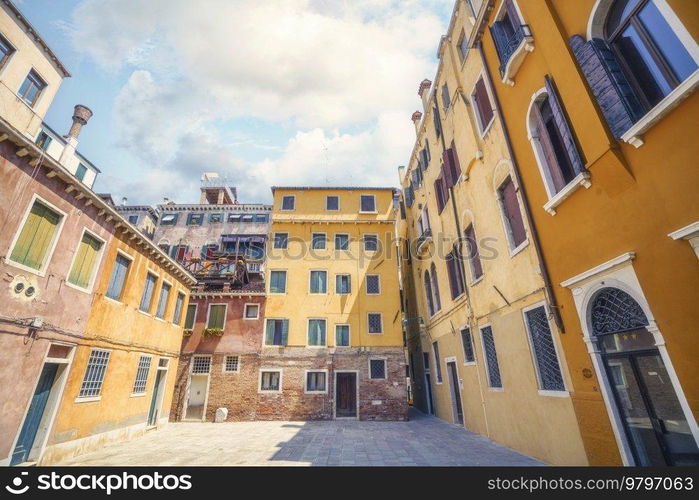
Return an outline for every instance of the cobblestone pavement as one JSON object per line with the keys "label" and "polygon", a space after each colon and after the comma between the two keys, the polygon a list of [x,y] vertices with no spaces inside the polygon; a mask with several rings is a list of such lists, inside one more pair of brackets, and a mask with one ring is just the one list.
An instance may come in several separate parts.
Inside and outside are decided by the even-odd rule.
{"label": "cobblestone pavement", "polygon": [[164,429],[150,432],[140,438],[127,442],[105,446],[102,450],[74,458],[56,465],[104,466],[125,465],[158,466],[215,465],[362,466],[467,466],[471,465],[512,466],[544,465],[536,460],[494,443],[486,438],[412,409],[410,422],[319,421],[305,422],[286,422],[272,421],[209,423],[171,423]]}

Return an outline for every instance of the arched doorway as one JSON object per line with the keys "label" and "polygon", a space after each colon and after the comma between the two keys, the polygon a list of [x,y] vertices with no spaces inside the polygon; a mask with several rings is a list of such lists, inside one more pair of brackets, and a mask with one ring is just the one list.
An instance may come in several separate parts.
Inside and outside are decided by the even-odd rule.
{"label": "arched doorway", "polygon": [[617,288],[606,287],[598,291],[591,302],[590,313],[591,332],[598,347],[618,412],[623,423],[625,434],[633,453],[636,465],[699,465],[699,450],[671,380],[651,332],[647,329],[649,322],[640,305],[627,293]]}

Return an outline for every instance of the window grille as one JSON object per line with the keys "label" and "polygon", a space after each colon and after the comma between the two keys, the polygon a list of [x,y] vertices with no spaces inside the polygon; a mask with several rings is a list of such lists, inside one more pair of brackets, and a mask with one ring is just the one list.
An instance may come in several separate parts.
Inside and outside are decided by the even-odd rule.
{"label": "window grille", "polygon": [[143,393],[146,392],[146,388],[147,382],[151,361],[151,357],[147,356],[141,356],[139,360],[135,381],[132,392],[135,394]]}
{"label": "window grille", "polygon": [[380,313],[368,313],[368,325],[369,333],[382,333],[382,318]]}
{"label": "window grille", "polygon": [[562,376],[545,308],[542,306],[526,312],[526,317],[538,372],[541,390],[565,391],[565,387]]}
{"label": "window grille", "polygon": [[378,275],[367,275],[366,280],[366,290],[367,294],[380,294],[380,280]]}
{"label": "window grille", "polygon": [[371,359],[370,362],[370,379],[386,379],[386,360],[380,359]]}
{"label": "window grille", "polygon": [[239,356],[226,356],[225,361],[225,371],[228,372],[238,372],[239,370]]}
{"label": "window grille", "polygon": [[101,389],[110,355],[109,351],[93,349],[90,354],[86,370],[79,393],[79,397],[95,397],[100,395]]}
{"label": "window grille", "polygon": [[488,326],[481,329],[482,339],[486,358],[489,386],[495,388],[501,388],[502,384],[498,361],[492,328]]}
{"label": "window grille", "polygon": [[207,356],[194,356],[192,363],[192,374],[207,374],[210,372],[211,358]]}

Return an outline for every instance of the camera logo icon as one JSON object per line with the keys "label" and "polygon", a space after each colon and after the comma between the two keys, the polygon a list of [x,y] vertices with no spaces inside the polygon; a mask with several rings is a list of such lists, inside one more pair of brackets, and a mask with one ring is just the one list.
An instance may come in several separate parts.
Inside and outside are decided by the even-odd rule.
{"label": "camera logo icon", "polygon": [[20,477],[15,477],[12,481],[12,485],[5,486],[6,490],[11,493],[17,495],[24,494],[29,488],[28,484],[22,487],[23,481],[23,476],[28,476],[28,472],[21,472]]}

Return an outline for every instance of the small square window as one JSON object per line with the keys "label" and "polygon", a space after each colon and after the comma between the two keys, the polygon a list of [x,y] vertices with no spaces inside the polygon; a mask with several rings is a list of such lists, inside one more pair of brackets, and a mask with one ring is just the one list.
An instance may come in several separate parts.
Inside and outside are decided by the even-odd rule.
{"label": "small square window", "polygon": [[276,270],[270,271],[270,293],[286,293],[286,283],[287,275],[286,271]]}
{"label": "small square window", "polygon": [[281,371],[264,370],[260,372],[260,392],[280,392],[281,388]]}
{"label": "small square window", "polygon": [[245,306],[245,310],[244,315],[245,319],[258,319],[259,317],[259,305],[257,304],[246,304]]}
{"label": "small square window", "polygon": [[325,249],[326,247],[326,242],[327,238],[325,233],[313,233],[312,236],[312,249]]}
{"label": "small square window", "polygon": [[337,196],[327,196],[326,199],[326,210],[331,211],[335,211],[339,210],[339,197]]}
{"label": "small square window", "polygon": [[345,234],[336,234],[335,237],[335,249],[338,250],[349,250],[349,235]]}
{"label": "small square window", "polygon": [[81,163],[77,167],[76,171],[75,176],[79,181],[83,181],[88,170],[86,166]]}
{"label": "small square window", "polygon": [[350,347],[350,326],[345,324],[340,325],[335,325],[335,347]]}
{"label": "small square window", "polygon": [[211,358],[210,356],[194,356],[192,362],[192,374],[207,374],[210,372]]}
{"label": "small square window", "polygon": [[167,215],[163,215],[160,221],[161,226],[162,225],[173,225],[177,224],[178,214],[165,214]]}
{"label": "small square window", "polygon": [[281,210],[289,211],[295,209],[295,196],[291,195],[282,197]]}
{"label": "small square window", "polygon": [[376,203],[374,195],[360,195],[360,212],[371,213],[376,212]]}
{"label": "small square window", "polygon": [[366,275],[366,291],[367,295],[376,295],[380,294],[380,279],[379,275]]}
{"label": "small square window", "polygon": [[381,313],[368,313],[367,317],[368,319],[368,332],[371,334],[379,334],[383,333],[382,318]]}
{"label": "small square window", "polygon": [[129,223],[132,224],[136,225],[138,222],[138,215],[129,215],[128,218]]}
{"label": "small square window", "polygon": [[287,249],[288,243],[288,233],[275,233],[274,236],[274,248],[277,249]]}
{"label": "small square window", "polygon": [[306,373],[306,393],[326,393],[326,372],[322,371],[310,371]]}
{"label": "small square window", "polygon": [[47,85],[33,68],[28,74],[21,86],[18,92],[19,96],[31,107],[35,105],[39,97]]}
{"label": "small square window", "polygon": [[[41,131],[36,139],[35,144],[40,148],[45,151],[47,150],[52,141],[52,137],[45,132]],[[2,67],[2,63],[0,61],[0,68]],[[1,45],[1,39],[0,42]]]}
{"label": "small square window", "polygon": [[336,277],[336,294],[351,294],[351,276],[348,274],[337,274]]}
{"label": "small square window", "polygon": [[223,220],[223,214],[219,213],[211,213],[213,214],[209,214],[209,223],[221,223]]}
{"label": "small square window", "polygon": [[241,214],[231,213],[228,216],[228,222],[240,222],[241,220],[242,215]]}
{"label": "small square window", "polygon": [[239,356],[229,355],[225,357],[224,371],[230,373],[235,373],[239,372],[240,365],[239,360]]}
{"label": "small square window", "polygon": [[203,222],[204,214],[198,213],[200,214],[190,213],[187,217],[187,225],[202,225]]}
{"label": "small square window", "polygon": [[370,369],[370,379],[386,379],[386,359],[369,359]]}
{"label": "small square window", "polygon": [[366,234],[363,236],[364,246],[364,251],[378,251],[378,236],[374,234]]}

